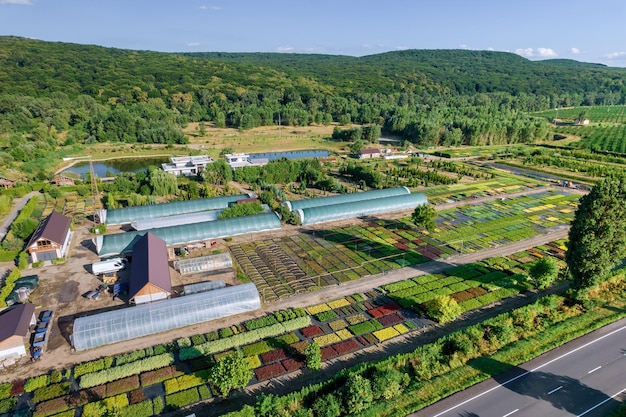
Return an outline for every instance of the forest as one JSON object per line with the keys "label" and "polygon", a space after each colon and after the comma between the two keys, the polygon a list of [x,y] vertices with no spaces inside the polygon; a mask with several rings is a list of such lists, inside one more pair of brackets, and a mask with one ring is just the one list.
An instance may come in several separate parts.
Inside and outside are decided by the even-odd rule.
{"label": "forest", "polygon": [[445,50],[417,50],[392,52],[358,58],[326,55],[208,53],[180,54],[125,50],[94,46],[40,41],[14,37],[0,37],[0,168],[17,163],[29,177],[44,179],[46,175],[42,159],[71,146],[95,143],[185,144],[188,140],[181,130],[190,122],[202,122],[218,127],[231,127],[243,130],[278,124],[296,126],[340,124],[346,131],[360,125],[363,130],[347,132],[344,139],[360,133],[365,141],[373,141],[379,131],[400,136],[420,147],[533,143],[550,138],[549,117],[529,113],[553,108],[580,105],[626,104],[626,70],[565,60],[530,61],[515,54],[485,51]]}

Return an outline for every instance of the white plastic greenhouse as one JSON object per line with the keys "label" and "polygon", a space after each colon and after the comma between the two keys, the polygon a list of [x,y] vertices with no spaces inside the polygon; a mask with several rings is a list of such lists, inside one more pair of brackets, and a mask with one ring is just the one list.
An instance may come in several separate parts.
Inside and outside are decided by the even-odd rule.
{"label": "white plastic greenhouse", "polygon": [[131,223],[131,226],[134,230],[139,231],[148,230],[156,228],[190,224],[217,220],[219,214],[224,210],[212,210],[210,211],[205,211],[179,215],[160,217],[138,220]]}
{"label": "white plastic greenhouse", "polygon": [[235,195],[173,202],[141,206],[127,207],[115,209],[101,209],[96,212],[100,222],[110,225],[127,224],[136,221],[145,219],[177,215],[203,211],[224,209],[238,200],[249,198],[252,196],[245,194]]}
{"label": "white plastic greenhouse", "polygon": [[222,269],[231,268],[233,265],[232,259],[229,253],[220,254],[177,260],[173,262],[173,267],[182,274],[206,271],[213,271]]}
{"label": "white plastic greenhouse", "polygon": [[368,200],[410,194],[410,190],[406,187],[400,187],[345,194],[332,196],[290,201],[286,201],[284,204],[290,211],[294,211],[301,209],[316,207]]}
{"label": "white plastic greenhouse", "polygon": [[71,340],[73,347],[79,351],[137,338],[211,320],[255,310],[261,307],[260,298],[256,287],[253,283],[248,283],[180,297],[148,304],[116,310],[75,319]]}
{"label": "white plastic greenhouse", "polygon": [[403,195],[382,198],[338,204],[300,209],[296,211],[300,217],[302,225],[307,225],[358,217],[375,214],[384,213],[408,209],[427,204],[427,197],[422,193],[415,193],[411,194]]}
{"label": "white plastic greenhouse", "polygon": [[192,284],[187,285],[183,286],[183,294],[187,296],[188,295],[194,294],[202,292],[210,291],[226,287],[225,280],[217,280],[215,281],[209,281]]}

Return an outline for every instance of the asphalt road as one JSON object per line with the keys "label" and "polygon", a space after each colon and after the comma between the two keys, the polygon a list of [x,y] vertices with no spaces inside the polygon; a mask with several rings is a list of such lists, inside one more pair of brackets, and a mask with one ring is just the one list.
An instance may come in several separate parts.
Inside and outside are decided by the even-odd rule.
{"label": "asphalt road", "polygon": [[617,408],[626,397],[626,318],[600,329],[482,383],[453,395],[425,409],[409,416],[413,417],[552,417],[569,416],[604,417]]}

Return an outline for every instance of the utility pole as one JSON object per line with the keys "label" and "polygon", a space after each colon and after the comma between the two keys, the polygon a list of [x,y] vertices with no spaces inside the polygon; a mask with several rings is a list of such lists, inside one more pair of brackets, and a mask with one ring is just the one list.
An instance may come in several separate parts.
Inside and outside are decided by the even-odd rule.
{"label": "utility pole", "polygon": [[97,202],[98,197],[99,199],[99,194],[92,158],[90,154],[89,159],[90,177],[92,197],[93,207],[93,218],[94,226],[100,222],[96,212]]}

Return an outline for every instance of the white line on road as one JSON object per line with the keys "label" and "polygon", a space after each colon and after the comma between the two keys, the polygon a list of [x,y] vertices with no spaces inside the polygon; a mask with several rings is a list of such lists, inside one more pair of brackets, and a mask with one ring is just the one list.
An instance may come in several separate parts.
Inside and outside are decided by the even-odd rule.
{"label": "white line on road", "polygon": [[599,366],[589,371],[588,370],[588,374],[592,373],[602,368],[602,366]]}
{"label": "white line on road", "polygon": [[581,417],[592,411],[598,407],[609,401],[626,391],[626,387],[620,391],[610,397],[606,398],[606,399],[590,408],[577,416],[577,417]]}
{"label": "white line on road", "polygon": [[550,395],[558,391],[564,387],[562,386],[560,386],[554,389],[549,392],[548,391],[548,395]]}
{"label": "white line on road", "polygon": [[518,409],[516,409],[504,415],[503,417],[507,417],[517,412],[518,411],[520,410]]}
{"label": "white line on road", "polygon": [[626,329],[626,325],[615,330],[576,348],[557,357],[547,362],[521,374],[476,395],[431,417],[439,417],[449,412],[470,402],[487,394],[516,380],[526,375],[550,364],[567,356],[587,347],[603,339]]}

